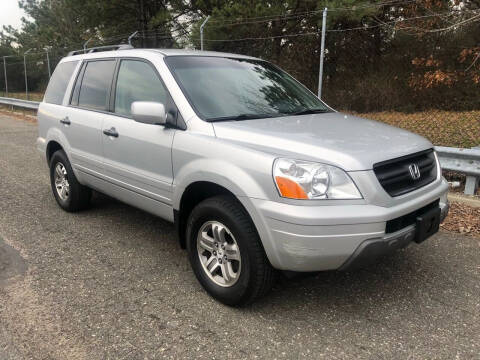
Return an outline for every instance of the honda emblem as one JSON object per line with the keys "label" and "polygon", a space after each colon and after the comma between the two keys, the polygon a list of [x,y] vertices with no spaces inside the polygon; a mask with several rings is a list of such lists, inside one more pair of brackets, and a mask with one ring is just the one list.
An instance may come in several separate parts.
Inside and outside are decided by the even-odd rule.
{"label": "honda emblem", "polygon": [[417,180],[419,179],[421,175],[420,170],[417,164],[414,163],[414,164],[409,165],[409,169],[410,175],[413,180]]}

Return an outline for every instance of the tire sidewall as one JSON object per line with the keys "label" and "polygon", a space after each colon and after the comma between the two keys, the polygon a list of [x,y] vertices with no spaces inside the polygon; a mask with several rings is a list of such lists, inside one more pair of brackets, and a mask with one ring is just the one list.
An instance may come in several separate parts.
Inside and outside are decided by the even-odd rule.
{"label": "tire sidewall", "polygon": [[[187,248],[189,259],[196,277],[206,290],[219,300],[227,304],[234,305],[241,302],[243,298],[247,297],[251,286],[251,276],[253,271],[250,251],[249,242],[258,240],[249,238],[248,234],[235,219],[225,208],[221,210],[208,203],[200,205],[194,209],[189,219],[187,226]],[[231,232],[235,238],[240,251],[241,259],[241,272],[239,278],[234,285],[227,287],[223,287],[214,283],[205,272],[200,261],[197,250],[197,234],[202,225],[209,221],[217,221],[225,225]]]}

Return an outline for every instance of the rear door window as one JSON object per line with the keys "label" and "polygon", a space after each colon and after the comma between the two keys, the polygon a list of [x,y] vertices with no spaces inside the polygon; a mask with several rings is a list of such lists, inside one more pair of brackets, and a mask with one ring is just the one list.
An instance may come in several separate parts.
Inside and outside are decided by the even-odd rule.
{"label": "rear door window", "polygon": [[84,108],[105,111],[108,109],[108,101],[116,60],[99,60],[97,61],[89,61],[86,65],[79,93],[78,106]]}
{"label": "rear door window", "polygon": [[50,80],[45,94],[44,101],[47,103],[61,105],[67,88],[70,80],[75,69],[79,61],[62,62],[57,66]]}

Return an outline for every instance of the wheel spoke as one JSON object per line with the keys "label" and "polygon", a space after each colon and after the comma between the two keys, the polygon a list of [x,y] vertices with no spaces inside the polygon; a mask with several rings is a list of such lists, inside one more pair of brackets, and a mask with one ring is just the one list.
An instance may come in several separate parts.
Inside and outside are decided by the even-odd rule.
{"label": "wheel spoke", "polygon": [[226,283],[228,283],[232,281],[235,277],[235,272],[234,274],[233,270],[231,266],[231,263],[227,262],[223,262],[221,265],[221,267],[222,275]]}
{"label": "wheel spoke", "polygon": [[57,165],[55,170],[57,175],[60,179],[64,177],[64,172],[63,174],[62,168],[60,164]]}
{"label": "wheel spoke", "polygon": [[206,267],[208,268],[211,264],[214,259],[216,262],[216,257],[212,254],[207,260],[205,264]]}
{"label": "wheel spoke", "polygon": [[207,231],[202,231],[201,236],[201,240],[200,238],[199,244],[201,248],[210,252],[213,252],[214,248],[214,239],[208,235]]}
{"label": "wheel spoke", "polygon": [[215,240],[220,243],[224,243],[225,241],[225,235],[226,231],[225,227],[219,224],[214,224],[213,226],[212,224],[212,229],[213,235]]}
{"label": "wheel spoke", "polygon": [[225,282],[226,283],[230,282],[231,278],[226,265],[227,265],[226,263],[222,263],[221,266],[221,270],[222,276]]}
{"label": "wheel spoke", "polygon": [[213,256],[212,255],[208,261],[207,260],[208,265],[206,265],[207,270],[212,274],[216,271],[220,264],[219,264],[217,259]]}
{"label": "wheel spoke", "polygon": [[229,260],[234,260],[238,261],[240,260],[240,256],[238,246],[235,244],[227,244],[225,248],[225,252]]}

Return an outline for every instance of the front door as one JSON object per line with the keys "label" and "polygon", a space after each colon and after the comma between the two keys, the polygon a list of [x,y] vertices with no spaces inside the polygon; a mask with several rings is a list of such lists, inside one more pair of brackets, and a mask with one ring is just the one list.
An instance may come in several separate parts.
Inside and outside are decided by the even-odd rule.
{"label": "front door", "polygon": [[139,123],[133,120],[131,116],[131,104],[135,101],[152,101],[159,102],[165,105],[170,102],[168,93],[153,65],[143,60],[121,59],[118,67],[118,71],[111,99],[113,103],[112,109],[113,113],[104,117],[102,138],[104,159],[104,169],[107,180],[118,186],[167,205],[171,205],[171,190],[173,179],[171,148],[174,135],[176,130],[162,126]]}

